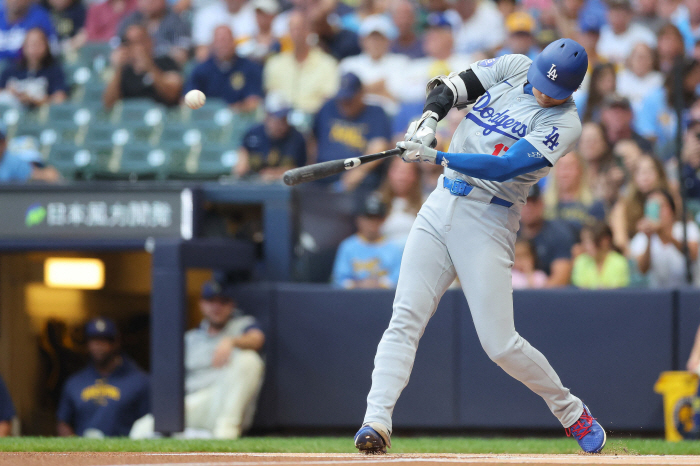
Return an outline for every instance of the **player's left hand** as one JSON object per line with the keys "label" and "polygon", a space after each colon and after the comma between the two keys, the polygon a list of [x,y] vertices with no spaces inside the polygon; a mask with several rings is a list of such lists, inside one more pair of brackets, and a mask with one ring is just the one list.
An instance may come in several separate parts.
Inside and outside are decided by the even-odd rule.
{"label": "player's left hand", "polygon": [[435,164],[437,154],[437,150],[416,142],[406,141],[397,142],[397,148],[403,149],[403,151],[400,157],[406,162],[427,162]]}

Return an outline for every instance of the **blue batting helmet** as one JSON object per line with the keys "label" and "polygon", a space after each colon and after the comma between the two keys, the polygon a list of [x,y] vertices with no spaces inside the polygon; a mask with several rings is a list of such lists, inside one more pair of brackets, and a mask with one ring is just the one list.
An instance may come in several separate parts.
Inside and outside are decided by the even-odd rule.
{"label": "blue batting helmet", "polygon": [[588,58],[584,47],[572,39],[560,39],[551,43],[535,58],[528,71],[527,79],[537,90],[554,99],[564,99],[574,93],[582,83],[588,67]]}

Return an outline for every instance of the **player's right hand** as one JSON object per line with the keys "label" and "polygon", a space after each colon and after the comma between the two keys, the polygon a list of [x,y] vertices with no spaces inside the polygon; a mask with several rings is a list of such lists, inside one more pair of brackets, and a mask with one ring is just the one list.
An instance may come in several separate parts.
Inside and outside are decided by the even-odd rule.
{"label": "player's right hand", "polygon": [[437,141],[435,136],[437,124],[437,113],[430,111],[426,111],[419,120],[412,122],[409,126],[404,138],[404,141],[416,142],[428,147],[434,148],[437,144]]}

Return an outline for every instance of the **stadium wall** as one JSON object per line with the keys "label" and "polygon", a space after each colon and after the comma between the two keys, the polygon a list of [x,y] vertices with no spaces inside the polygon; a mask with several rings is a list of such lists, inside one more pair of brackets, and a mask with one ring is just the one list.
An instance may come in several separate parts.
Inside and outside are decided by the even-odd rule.
{"label": "stadium wall", "polygon": [[[652,390],[659,373],[675,368],[688,357],[687,341],[700,322],[699,291],[616,290],[595,292],[570,289],[514,292],[516,324],[520,333],[547,356],[567,387],[592,407],[608,429],[651,432],[663,430],[662,398]],[[266,378],[255,427],[265,430],[300,427],[351,428],[361,424],[377,344],[391,316],[392,290],[339,290],[323,285],[297,284],[268,284],[240,286],[237,297],[241,308],[259,317],[268,336]],[[541,400],[522,385],[513,380],[484,355],[475,332],[465,298],[459,290],[449,290],[422,337],[412,377],[395,410],[395,425],[402,428],[499,429],[556,429],[560,427]],[[156,398],[170,387],[154,379]]]}

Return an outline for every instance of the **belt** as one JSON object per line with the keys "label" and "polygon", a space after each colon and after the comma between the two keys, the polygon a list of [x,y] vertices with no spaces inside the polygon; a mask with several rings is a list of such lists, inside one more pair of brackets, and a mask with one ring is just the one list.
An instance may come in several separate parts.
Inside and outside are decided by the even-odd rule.
{"label": "belt", "polygon": [[[466,196],[475,188],[462,179],[451,179],[443,176],[443,187],[449,190],[450,193],[457,196]],[[493,196],[489,203],[503,206],[509,208],[513,205],[513,203],[495,196]]]}

